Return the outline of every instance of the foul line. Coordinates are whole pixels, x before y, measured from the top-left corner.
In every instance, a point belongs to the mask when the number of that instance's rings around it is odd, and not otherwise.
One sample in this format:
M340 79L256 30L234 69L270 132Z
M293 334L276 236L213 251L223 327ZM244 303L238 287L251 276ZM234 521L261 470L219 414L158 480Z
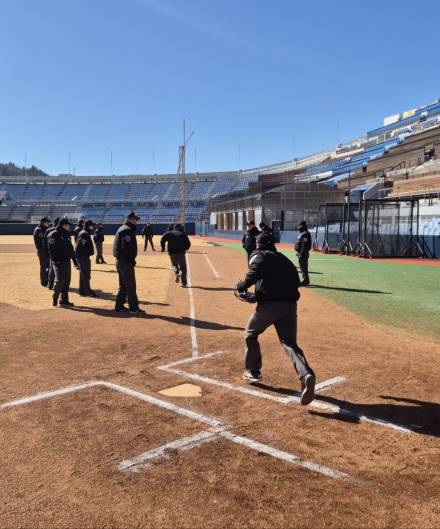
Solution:
M186 253L187 273L187 288L189 297L190 307L190 323L191 339L192 357L198 357L199 355L197 336L195 325L195 305L191 279L190 266L189 257Z
M236 435L229 431L231 427L224 424L222 420L200 414L189 409L181 407L136 390L105 381L93 381L41 393L19 399L0 405L0 410L19 406L60 395L72 393L91 387L101 386L168 410L211 426L210 430L176 440L144 453L132 459L120 462L118 466L119 470L126 470L133 469L138 465L158 457L166 456L166 451L172 449L188 449L197 446L206 441L212 440L219 436L246 447L322 475L336 479L346 481L352 484L365 486L370 484L339 471L304 459L294 454L282 451L246 437Z
M216 279L219 279L220 277L218 273L214 267L212 263L208 257L209 256L205 253L203 254L208 263L211 268L214 275Z

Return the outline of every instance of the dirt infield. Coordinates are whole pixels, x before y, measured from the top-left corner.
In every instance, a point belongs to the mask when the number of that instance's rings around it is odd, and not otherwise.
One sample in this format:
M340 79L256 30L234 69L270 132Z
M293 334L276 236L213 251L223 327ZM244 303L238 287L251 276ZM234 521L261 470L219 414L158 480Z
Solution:
M196 239L188 256L192 289L183 289L173 281L167 254L140 252L137 269L138 290L147 316L132 317L112 312L117 281L113 258L106 256L109 265L93 265L92 284L100 293L100 299L81 298L73 291L74 310L50 307L50 293L38 285L37 261L29 238L0 241L0 359L2 366L0 400L1 528L189 527L437 527L440 514L440 372L437 343L407 334L395 328L371 324L311 290L303 291L299 306L299 340L318 376L318 382L340 378L321 392L314 405L303 409L296 402L297 379L272 330L262 337L264 381L249 387L242 380L243 329L253 308L234 299L231 289L246 269L246 260L237 252ZM157 392L186 382L201 386L201 398L165 397ZM1 408L2 404L62 388L65 393L51 393ZM79 277L74 270L72 284L76 290ZM133 471L120 470L128 460ZM92 380L92 385L70 388Z

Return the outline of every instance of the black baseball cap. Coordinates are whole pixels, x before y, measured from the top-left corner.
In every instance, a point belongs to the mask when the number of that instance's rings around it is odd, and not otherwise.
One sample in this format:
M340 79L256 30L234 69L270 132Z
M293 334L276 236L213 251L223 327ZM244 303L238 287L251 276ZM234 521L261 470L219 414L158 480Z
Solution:
M63 226L67 224L69 225L71 224L67 217L64 217L59 219L58 226L62 227Z
M40 219L40 223L44 223L45 222L50 223L50 220L46 217L44 217Z
M250 220L246 222L246 225L255 225L255 221L251 220Z
M260 249L270 248L274 246L274 239L272 235L268 233L264 232L263 231L256 239L257 247L262 248Z
M89 226L93 226L96 224L92 221L94 220L88 219L90 220L85 221L84 226L86 228L91 227Z
M131 212L127 215L127 219L129 220L131 219L135 220L139 220L141 218L134 213L136 212Z

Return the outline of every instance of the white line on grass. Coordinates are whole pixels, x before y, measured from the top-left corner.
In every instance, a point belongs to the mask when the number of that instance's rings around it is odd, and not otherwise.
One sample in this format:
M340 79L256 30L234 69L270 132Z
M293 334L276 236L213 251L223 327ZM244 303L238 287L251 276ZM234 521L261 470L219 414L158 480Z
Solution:
M211 261L206 253L203 254L208 263L211 268L214 275L216 279L219 279L220 277L218 273L214 267Z
M189 297L190 305L190 325L191 337L192 357L198 357L199 355L198 347L197 336L195 325L195 305L191 279L190 266L189 257L186 253L187 273L187 288Z

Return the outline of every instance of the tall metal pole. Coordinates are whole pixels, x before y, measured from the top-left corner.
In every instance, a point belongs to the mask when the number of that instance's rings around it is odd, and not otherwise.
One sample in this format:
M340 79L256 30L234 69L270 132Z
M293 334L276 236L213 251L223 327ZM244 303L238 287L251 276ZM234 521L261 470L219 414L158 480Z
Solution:
M25 152L25 175L27 178L27 152Z
M155 150L153 150L152 153L152 158L153 170L153 174L155 174Z
M110 150L110 163L111 171L111 175L113 175L113 157L112 150Z
M71 154L69 150L68 155L68 173L70 176L71 168Z

